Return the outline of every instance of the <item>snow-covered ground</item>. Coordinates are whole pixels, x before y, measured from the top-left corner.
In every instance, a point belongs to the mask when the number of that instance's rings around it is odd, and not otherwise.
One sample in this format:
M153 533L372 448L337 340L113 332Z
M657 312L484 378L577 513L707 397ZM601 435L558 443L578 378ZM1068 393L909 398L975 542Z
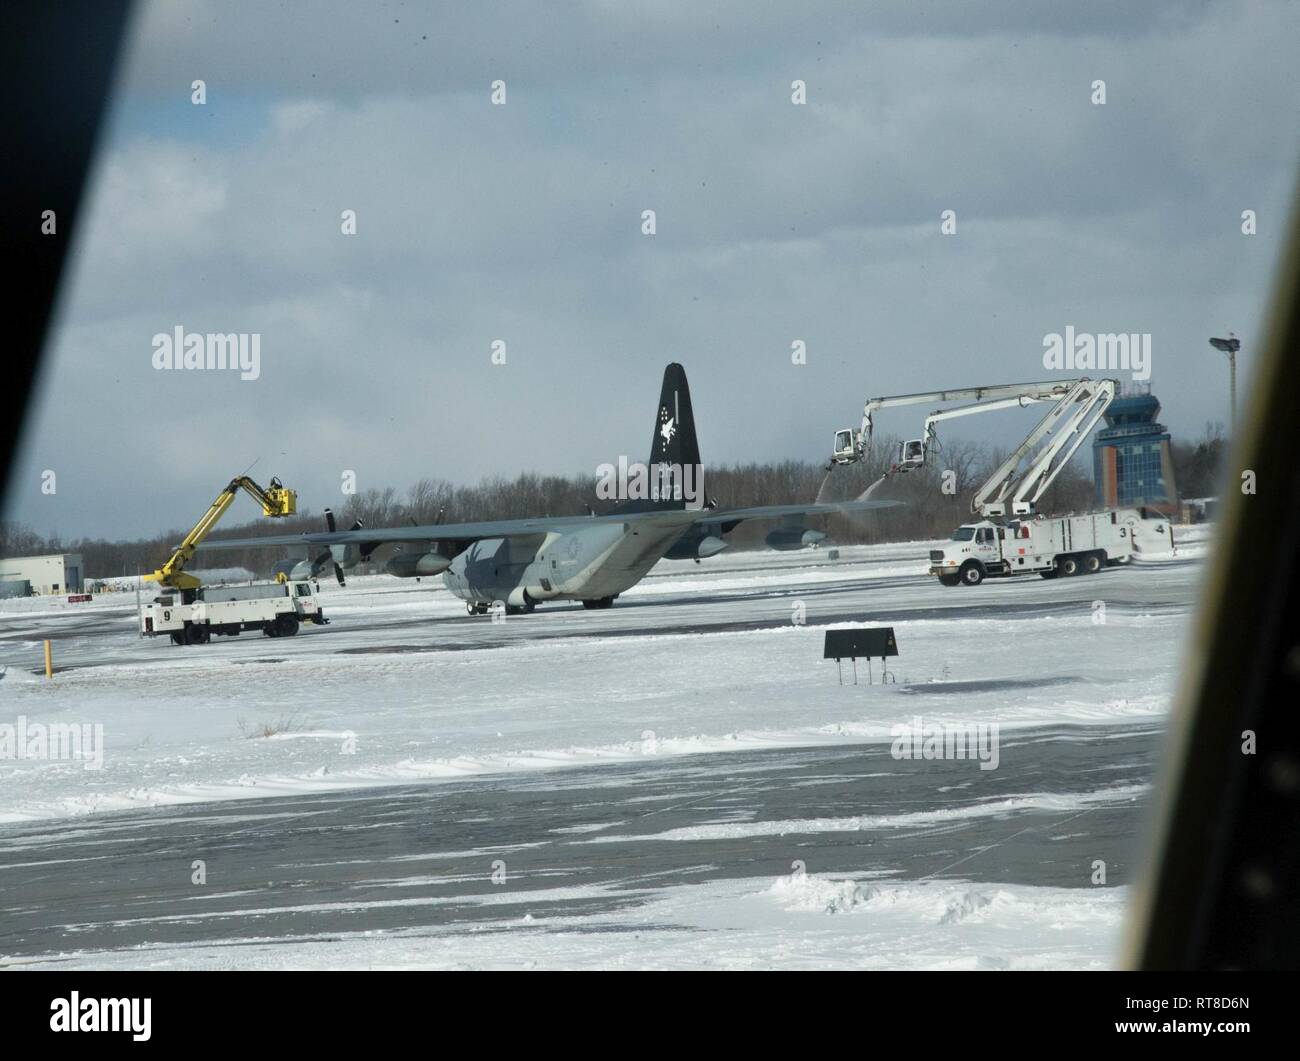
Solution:
M68 723L103 727L102 764L0 755L0 822L16 823L215 800L277 796L617 763L648 764L693 753L887 743L899 723L997 723L1003 730L1069 724L1120 729L1129 722L1161 723L1173 692L1181 645L1209 547L1209 528L1180 528L1177 551L1087 578L1004 580L950 590L924 574L929 542L843 548L835 561L823 552L726 554L705 563L665 562L607 612L555 605L500 622L468 616L437 580L354 577L345 589L321 582L329 626L276 641L249 635L186 648L137 637L134 593L106 594L85 605L50 598L0 603L0 728ZM724 873L709 880L648 889L642 903L601 914L575 916L560 907L581 896L581 886L530 891L528 913L486 917L467 929L331 933L328 944L313 938L259 942L245 928L225 943L162 945L50 959L105 967L444 967L1100 967L1115 960L1125 888L1063 888L980 881L875 879L870 873L731 879ZM762 836L926 827L931 820L884 820L847 806L843 814L798 820L734 815L637 839L664 845ZM824 630L853 624L894 626L900 648L889 684L838 684L835 663L821 660ZM1024 791L1002 800L938 811L957 818L1067 809L1068 793ZM42 639L53 639L57 674L49 681L40 672ZM1102 793L1101 802L1138 799L1136 789ZM617 832L584 838L582 843L620 842ZM234 907L230 924L259 916Z
M599 888L565 888L534 892L532 913L475 924L471 931L449 929L333 935L327 940L221 942L204 945L159 945L96 953L91 960L74 952L23 967L56 968L77 964L102 969L596 969L937 969L978 970L1070 968L1099 969L1109 966L1120 943L1127 888L1093 890L978 884L958 881L894 882L794 874L774 880L727 880L646 891L643 904L611 916L569 916L548 912L548 906L599 895ZM232 913L232 920L270 911L251 909Z
M103 727L102 764L0 757L0 821L413 781L728 749L889 740L891 726L920 715L928 722L996 722L1004 727L1061 722L1098 723L1158 716L1167 708L1198 565L1157 560L1071 582L1018 579L950 590L923 576L928 542L841 549L838 562L814 552L737 554L715 563L665 562L606 613L554 606L496 623L469 616L437 579L356 578L344 589L320 583L330 626L275 641L251 634L188 648L136 637L134 593L105 594L83 605L52 597L0 602L0 725L67 723ZM868 611L894 626L902 653L891 665L896 685L838 685L834 663L821 661L821 634L844 609ZM1205 529L1181 530L1177 554L1185 560L1204 552ZM55 678L40 672L42 638L54 639ZM708 626L752 620L773 624L760 629L714 629ZM976 601L989 607L974 617L967 610Z

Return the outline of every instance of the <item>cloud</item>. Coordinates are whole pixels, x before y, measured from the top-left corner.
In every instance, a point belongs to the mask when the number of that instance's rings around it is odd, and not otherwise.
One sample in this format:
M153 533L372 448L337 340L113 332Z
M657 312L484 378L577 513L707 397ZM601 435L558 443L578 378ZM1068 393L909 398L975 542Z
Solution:
M1065 327L1154 334L1154 384L1171 427L1188 434L1226 415L1220 366L1204 337L1227 326L1252 343L1293 188L1297 144L1286 135L1300 95L1292 58L1299 34L1284 3L1088 5L1054 11L1042 4L766 7L677 5L453 6L439 19L405 8L190 5L143 12L89 204L89 215L11 504L16 517L67 533L142 533L187 522L219 486L257 456L317 508L337 502L340 471L357 469L363 488L531 470L570 473L646 447L660 372L669 359L688 366L706 461L824 457L831 429L857 421L863 399L889 392L1039 378L1042 335ZM259 382L151 370L149 337L180 324L191 330L261 333L263 369ZM57 502L38 493L40 469L66 469ZM122 482L148 480L149 504L121 505ZM211 110L189 105L189 81L206 76ZM491 106L488 83L498 75L508 82L508 105ZM1260 211L1260 236L1239 234L1244 208ZM790 104L792 78L808 81L809 105ZM808 342L808 367L789 364L792 340ZM658 235L640 235L642 210L657 211ZM939 234L943 209L957 211L957 236ZM492 340L507 341L508 365L489 363ZM1107 80L1108 104L1090 104L1093 79ZM341 234L341 211L356 211L357 236ZM970 430L1005 444L1009 425Z

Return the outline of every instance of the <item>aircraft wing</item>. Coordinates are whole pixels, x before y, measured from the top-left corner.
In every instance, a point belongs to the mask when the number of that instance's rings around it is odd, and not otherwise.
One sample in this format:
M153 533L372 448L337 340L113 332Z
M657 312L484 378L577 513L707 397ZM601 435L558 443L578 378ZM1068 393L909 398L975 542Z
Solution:
M642 512L590 516L546 517L464 523L314 532L238 539L209 539L198 546L199 551L266 546L286 546L378 543L416 541L471 541L485 539L533 536L603 523L623 523L633 521L651 521L660 526L678 524L684 527L694 522L698 512L687 510L660 510Z
M660 509L589 516L546 517L464 523L328 531L237 539L209 539L198 546L198 550L212 550L280 546L323 546L352 543L373 545L414 541L469 541L497 538L526 537L606 523L646 522L658 527L723 524L733 524L746 519L769 519L792 515L812 515L855 512L897 506L897 501L875 500L763 506L727 509Z
M758 506L745 508L701 510L695 513L696 519L692 522L704 524L732 523L748 519L772 519L795 515L818 515L838 513L852 513L869 510L899 506L902 502L890 500L866 500L820 503Z

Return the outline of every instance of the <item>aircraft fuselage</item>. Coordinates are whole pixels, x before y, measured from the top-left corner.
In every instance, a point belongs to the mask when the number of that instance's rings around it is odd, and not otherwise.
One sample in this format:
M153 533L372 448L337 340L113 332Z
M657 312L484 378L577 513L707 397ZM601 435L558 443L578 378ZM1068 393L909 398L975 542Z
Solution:
M484 539L473 543L455 558L443 577L449 591L469 603L489 606L497 600L515 608L546 600L595 600L615 597L637 583L686 529L681 523L666 527L633 522L629 523L606 523L527 538Z

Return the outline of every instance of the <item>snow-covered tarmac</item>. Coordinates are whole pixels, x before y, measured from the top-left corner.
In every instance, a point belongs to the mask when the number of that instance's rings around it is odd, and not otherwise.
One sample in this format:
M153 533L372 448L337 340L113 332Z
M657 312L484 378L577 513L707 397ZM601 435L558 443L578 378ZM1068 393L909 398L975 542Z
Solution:
M997 723L1004 733L1070 724L1123 733L1162 725L1207 544L1204 530L1180 530L1178 552L1089 577L1047 582L1032 577L948 590L923 573L928 542L842 549L834 562L823 553L724 555L701 564L665 562L607 612L555 605L501 622L469 617L440 582L355 577L344 591L321 583L330 626L276 641L250 635L187 648L135 637L134 595L106 596L81 606L55 600L0 601L0 724L80 723L103 726L103 764L0 758L0 816L29 839L40 821L237 798L292 797L377 786L479 778L491 789L554 767L649 766L687 754L888 744L898 723ZM560 923L554 932L496 933L438 955L388 938L293 950L268 942L267 964L692 965L945 964L945 953L966 964L1097 965L1111 960L1123 889L1071 889L1014 881L972 885L973 925L1005 920L1009 935L984 933L978 946L952 949L903 914L965 902L960 881L873 881L869 875L753 878L720 869L698 884L675 883L612 916L638 938ZM838 685L835 664L820 659L824 629L853 622L894 626L900 648L892 685ZM739 806L730 814L682 825L697 842L791 829L785 815ZM855 933L897 917L917 947L867 962ZM673 932L658 945L650 923L712 925L724 911L746 922L694 950ZM811 833L878 828L860 807L809 818ZM1058 791L1014 792L1030 803L974 812L1047 814ZM853 914L858 928L816 931L824 907ZM197 944L154 959L176 965L209 963ZM40 641L54 639L56 677L40 675ZM1030 929L1039 914L1064 928L1044 936ZM786 946L760 945L768 930L783 936ZM127 949L110 960L132 964L142 954ZM602 935L623 940L617 962ZM238 960L264 962L245 947ZM775 929L762 912L779 910Z

